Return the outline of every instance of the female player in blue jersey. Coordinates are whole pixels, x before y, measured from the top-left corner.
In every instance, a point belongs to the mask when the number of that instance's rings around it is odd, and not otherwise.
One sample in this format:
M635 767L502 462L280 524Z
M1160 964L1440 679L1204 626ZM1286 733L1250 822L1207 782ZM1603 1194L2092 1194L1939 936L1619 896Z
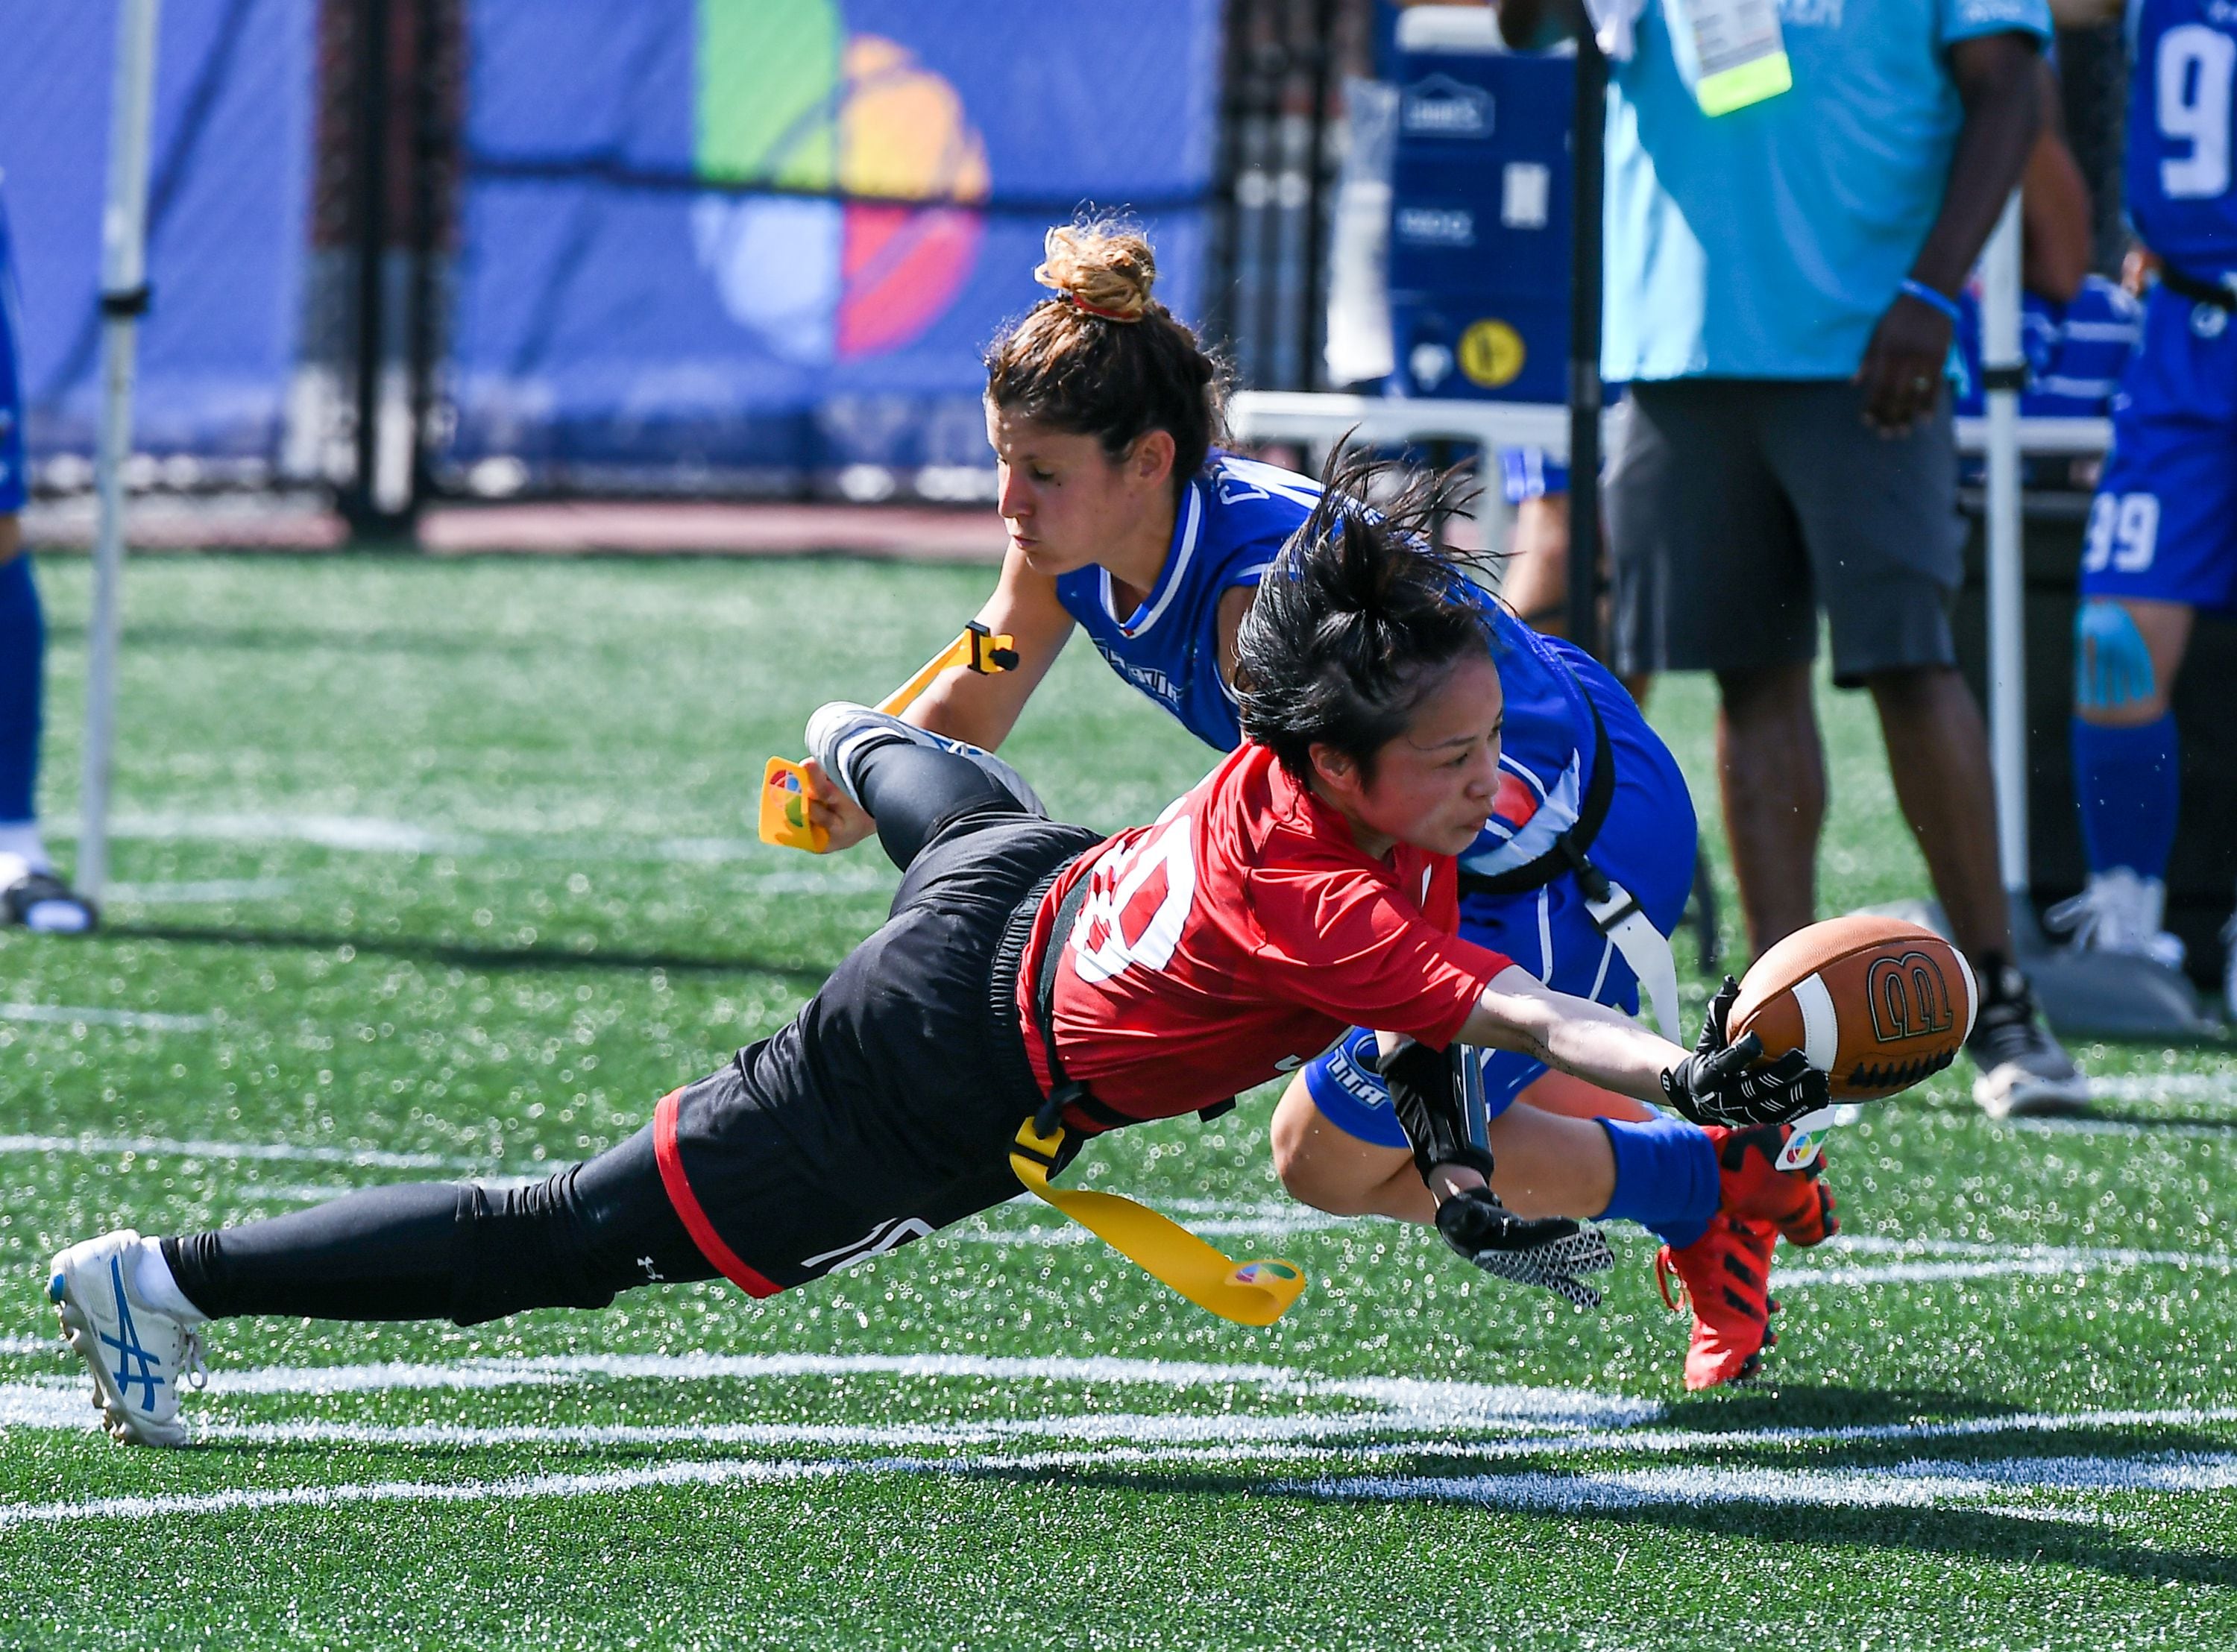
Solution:
M2123 204L2157 277L2145 300L2143 334L2113 403L2113 441L2092 506L2081 561L2072 762L2089 881L2083 893L2045 915L2048 925L2071 931L2076 947L2137 954L2180 966L2184 943L2163 929L2167 871L2176 836L2181 762L2171 697L2200 612L2237 617L2237 14L2219 0L2134 0L2126 6L2131 68ZM2224 931L2224 987L2230 1014L2237 1017L2237 918ZM2116 14L2118 0L2099 0L2080 10Z
M1011 543L996 589L978 618L1015 640L1019 665L998 675L950 673L907 711L914 726L987 751L998 747L1077 626L1119 675L1215 749L1239 744L1234 642L1263 573L1321 496L1313 479L1217 450L1221 377L1189 329L1151 299L1153 254L1141 236L1102 224L1053 230L1037 279L1056 291L989 347L987 410ZM1667 1032L1677 1018L1666 939L1685 905L1695 861L1695 815L1678 767L1620 685L1587 655L1529 629L1486 593L1507 714L1495 816L1462 863L1462 933L1506 953L1554 988L1636 1012L1644 964ZM1517 1213L1635 1220L1664 1237L1663 1263L1686 1284L1696 1313L1688 1385L1705 1387L1752 1372L1770 1338L1765 1282L1778 1233L1809 1243L1831 1230L1831 1198L1818 1181L1772 1168L1780 1138L1725 1139L1560 1076L1518 1053L1496 1052L1483 1068L1498 1192ZM1434 1219L1374 1061L1372 1035L1356 1030L1292 1079L1272 1126L1277 1166L1290 1193L1321 1209ZM873 824L836 787L813 786L813 813L838 848L861 840ZM1740 1214L1768 1199L1792 1214L1783 1224Z

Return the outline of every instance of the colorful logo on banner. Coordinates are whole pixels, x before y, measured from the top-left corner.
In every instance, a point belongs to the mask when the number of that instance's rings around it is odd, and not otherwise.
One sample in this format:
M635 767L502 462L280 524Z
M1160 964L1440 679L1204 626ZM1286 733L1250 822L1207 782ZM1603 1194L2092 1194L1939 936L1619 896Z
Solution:
M991 188L986 147L954 86L902 44L875 34L849 33L837 0L699 0L695 166L703 179L800 192L750 196L709 193L694 204L695 250L729 314L784 358L809 365L872 356L910 343L946 311L972 273L983 231L982 214L956 202L984 202Z

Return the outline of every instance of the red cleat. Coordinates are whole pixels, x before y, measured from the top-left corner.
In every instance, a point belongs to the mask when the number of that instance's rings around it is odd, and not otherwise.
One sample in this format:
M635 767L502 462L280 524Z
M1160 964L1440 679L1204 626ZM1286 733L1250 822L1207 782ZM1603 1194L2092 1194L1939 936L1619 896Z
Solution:
M1775 1168L1778 1156L1792 1132L1790 1126L1779 1125L1739 1129L1706 1127L1719 1164L1720 1211L1754 1221L1771 1223L1790 1243L1805 1247L1816 1245L1839 1230L1832 1192L1822 1180L1822 1155L1800 1169L1782 1171Z
M1769 1318L1778 1306L1768 1295L1769 1265L1779 1230L1770 1222L1719 1211L1702 1238L1680 1251L1664 1245L1657 1256L1657 1284L1672 1311L1689 1303L1695 1317L1684 1372L1689 1392L1752 1378L1759 1369L1764 1352L1777 1341ZM1679 1294L1673 1296L1670 1280L1679 1280Z

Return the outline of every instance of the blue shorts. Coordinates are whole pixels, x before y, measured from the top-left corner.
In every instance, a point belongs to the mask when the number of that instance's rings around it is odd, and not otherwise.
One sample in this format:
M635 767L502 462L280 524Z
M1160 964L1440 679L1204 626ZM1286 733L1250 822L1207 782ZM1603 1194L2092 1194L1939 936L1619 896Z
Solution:
M0 203L0 516L20 512L27 500L28 479L23 431L21 359L18 343L21 334L21 318L13 273L12 253L3 203Z
M1593 862L1633 894L1657 930L1667 936L1677 927L1690 892L1695 866L1697 821L1687 788L1673 757L1619 686L1587 675L1587 688L1607 729L1617 778L1607 816L1589 852ZM1591 918L1574 877L1566 875L1537 891L1514 896L1466 898L1461 908L1461 936L1502 953L1556 990L1636 1014L1640 990L1635 975ZM1355 1028L1304 1069L1308 1094L1326 1119L1349 1135L1379 1146L1407 1146L1382 1080L1373 1071L1374 1032ZM1485 1091L1494 1118L1547 1070L1543 1063L1511 1051L1485 1052Z
M2139 598L2181 603L2237 615L2237 316L2211 306L2195 305L2160 286L2147 299L2143 343L2132 359L2114 402L2114 447L2105 464L2085 538L2079 588L2085 597Z

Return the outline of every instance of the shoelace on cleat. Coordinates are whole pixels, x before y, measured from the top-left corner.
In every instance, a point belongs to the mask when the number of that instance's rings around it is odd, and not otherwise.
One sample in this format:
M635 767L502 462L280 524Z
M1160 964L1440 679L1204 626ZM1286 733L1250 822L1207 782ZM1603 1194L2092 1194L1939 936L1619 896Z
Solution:
M1671 1247L1666 1244L1658 1250L1656 1260L1656 1280L1658 1289L1667 1309L1673 1313L1682 1312L1689 1299L1688 1288L1676 1266ZM1673 1280L1676 1283L1676 1294L1673 1299L1671 1286Z
M208 1374L203 1346L198 1331L188 1329L184 1333L179 1364L180 1372L184 1380L198 1392L207 1388Z

